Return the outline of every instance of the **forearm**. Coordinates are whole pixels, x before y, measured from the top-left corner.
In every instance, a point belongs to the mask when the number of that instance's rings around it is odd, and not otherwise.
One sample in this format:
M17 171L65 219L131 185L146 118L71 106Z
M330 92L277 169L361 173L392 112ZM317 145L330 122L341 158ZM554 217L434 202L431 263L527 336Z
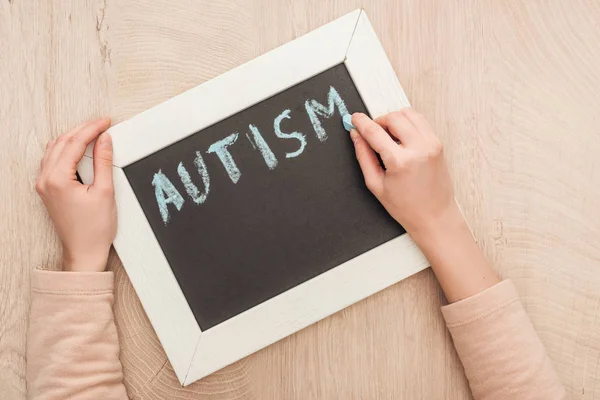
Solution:
M551 399L564 397L564 391L510 281L499 283L499 278L485 259L454 200L453 186L443 156L442 146L425 117L408 107L400 111L387 114L372 122L367 115L358 113L353 115L352 123L357 129L351 129L350 133L366 185L388 211L407 231L427 258L450 304L444 308L444 315L475 397L479 399L539 398Z
M565 391L540 340L519 299L513 284L507 280L466 299L443 307L442 311L470 385L474 398L478 400L525 399L555 400L566 398Z
M489 265L473 237L460 211L457 206L449 209L444 214L439 216L422 229L411 233L412 237L421 249L428 260L449 302L452 303L467 298L488 288L499 282L499 278L495 272Z
M110 271L93 273L34 271L32 279L32 297L27 348L27 378L29 399L77 399L81 398L126 399L127 395L122 380L122 370L119 358L119 344L112 310L113 300L113 275Z
M509 281L500 282L498 276L485 259L457 206L441 216L414 236L430 263L450 304L442 309L445 319L475 398L482 399L524 398L531 399L561 399L565 397L565 393L542 344L533 327L519 299L513 284Z

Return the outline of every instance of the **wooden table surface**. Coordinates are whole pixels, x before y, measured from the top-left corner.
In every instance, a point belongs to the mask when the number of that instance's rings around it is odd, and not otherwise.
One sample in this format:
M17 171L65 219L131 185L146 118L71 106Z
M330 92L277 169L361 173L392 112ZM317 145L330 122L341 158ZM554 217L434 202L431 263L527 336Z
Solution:
M346 1L238 0L204 1L182 0L0 0L0 399L24 399L30 272L35 268L60 268L60 247L33 185L45 142L88 118L108 114L117 123L363 5L413 105L431 120L444 144L456 187L458 200L480 245L501 275L515 282L524 304L565 386L573 399L600 399L600 3L596 0L384 0ZM116 312L128 395L136 399L462 399L471 397L466 380L439 312L444 297L429 269L255 354L186 388L180 387L116 254L111 255L109 268L117 272Z

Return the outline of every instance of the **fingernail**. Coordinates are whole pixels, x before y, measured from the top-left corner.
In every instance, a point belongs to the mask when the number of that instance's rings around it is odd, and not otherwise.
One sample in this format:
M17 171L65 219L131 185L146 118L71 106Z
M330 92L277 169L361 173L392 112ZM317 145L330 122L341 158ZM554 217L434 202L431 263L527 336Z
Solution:
M100 141L100 145L107 148L112 147L112 138L109 133L106 132L102 134L99 139Z
M354 146L356 146L356 145L358 141L360 136L357 130L356 129L352 129L350 132L350 136Z
M95 124L102 125L109 125L110 127L111 121L110 117L106 116L98 118L95 121L91 121Z

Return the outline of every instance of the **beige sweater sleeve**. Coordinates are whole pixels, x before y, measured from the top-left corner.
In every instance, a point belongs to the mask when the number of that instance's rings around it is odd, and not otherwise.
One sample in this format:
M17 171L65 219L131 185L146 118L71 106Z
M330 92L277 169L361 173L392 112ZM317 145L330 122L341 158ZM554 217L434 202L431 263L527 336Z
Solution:
M515 287L511 281L505 280L467 299L442 307L442 311L470 385L474 398L479 400L514 399L540 399L549 400L566 398L566 393L536 332L518 297Z
M113 272L94 273L47 271L35 270L32 277L32 292L29 329L27 347L27 372L28 398L49 400L60 399L127 399L119 356L119 345L113 313Z
M80 273L35 271L32 280L32 300L27 355L27 380L30 399L127 399L122 379L122 369L119 360L119 344L112 310L113 300L113 276L112 272L94 273ZM515 288L510 281L504 281L478 294L442 308L443 314L462 362L474 396L477 400L514 399L564 399L566 394L536 333L518 298Z

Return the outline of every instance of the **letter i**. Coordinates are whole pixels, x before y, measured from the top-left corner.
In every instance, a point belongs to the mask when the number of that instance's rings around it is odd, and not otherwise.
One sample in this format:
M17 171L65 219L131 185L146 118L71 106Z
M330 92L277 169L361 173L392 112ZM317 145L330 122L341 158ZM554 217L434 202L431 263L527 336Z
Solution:
M255 149L258 149L264 160L269 169L272 170L278 165L277 159L257 128L257 127L251 124L249 126L252 138L247 134L246 135L248 139Z

